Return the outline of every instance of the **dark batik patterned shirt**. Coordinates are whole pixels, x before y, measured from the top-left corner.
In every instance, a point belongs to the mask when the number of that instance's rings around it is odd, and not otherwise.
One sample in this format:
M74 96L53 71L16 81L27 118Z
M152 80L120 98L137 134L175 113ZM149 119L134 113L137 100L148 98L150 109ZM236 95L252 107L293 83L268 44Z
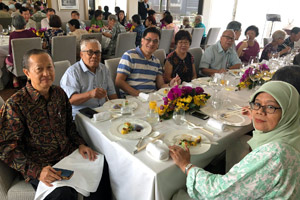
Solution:
M30 82L27 82L27 85L12 96L0 110L0 159L17 171L21 172L26 181L38 178L42 168L48 165L53 165L71 153L78 148L80 144L84 144L84 140L80 137L76 131L76 127L72 121L72 108L66 95L60 87L52 86L49 91L49 99L47 100L36 90L32 86Z
M291 48L292 50L294 47L294 42L291 41L290 37L286 38L288 39L285 39L284 43L278 46L277 52L278 51L279 52L286 48L285 46L287 46ZM287 53L286 53L284 54L280 55L283 56L287 55Z

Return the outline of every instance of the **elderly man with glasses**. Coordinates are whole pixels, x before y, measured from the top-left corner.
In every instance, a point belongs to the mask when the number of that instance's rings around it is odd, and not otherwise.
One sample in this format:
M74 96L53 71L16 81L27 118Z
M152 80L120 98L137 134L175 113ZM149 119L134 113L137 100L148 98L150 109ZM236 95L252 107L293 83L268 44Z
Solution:
M88 107L93 108L98 107L104 104L108 98L111 99L116 99L117 97L114 87L114 84L111 78L109 70L100 62L101 58L101 46L98 40L94 39L86 39L82 40L80 46L81 50L80 54L81 60L76 63L67 69L61 80L60 84L66 93L72 106L72 113L74 118L76 114L81 108Z
M171 80L169 84L166 84L163 79L162 72L162 68L158 59L152 55L157 49L159 45L160 35L160 31L154 27L145 29L141 42L141 47L127 51L123 55L118 66L116 80L116 86L118 87L123 91L120 91L121 95L126 95L139 96L140 92L148 93L153 92L160 88L173 86L180 83L180 78L177 76Z
M241 64L241 62L236 52L231 48L230 48L233 44L235 39L235 35L233 31L234 30L225 30L222 34L221 38L220 39L217 43L207 48L204 53L201 60L200 67L203 74L211 76L215 73L222 73L229 69L235 69L240 68Z

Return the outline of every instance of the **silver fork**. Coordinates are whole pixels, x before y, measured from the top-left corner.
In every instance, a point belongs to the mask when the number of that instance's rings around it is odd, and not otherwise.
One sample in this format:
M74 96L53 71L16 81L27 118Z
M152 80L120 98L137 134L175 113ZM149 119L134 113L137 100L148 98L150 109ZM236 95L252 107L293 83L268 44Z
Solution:
M192 128L199 129L215 137L219 137L217 138L221 137L221 136L217 134L210 131L209 131L203 127L201 126L199 126L185 119L183 120Z

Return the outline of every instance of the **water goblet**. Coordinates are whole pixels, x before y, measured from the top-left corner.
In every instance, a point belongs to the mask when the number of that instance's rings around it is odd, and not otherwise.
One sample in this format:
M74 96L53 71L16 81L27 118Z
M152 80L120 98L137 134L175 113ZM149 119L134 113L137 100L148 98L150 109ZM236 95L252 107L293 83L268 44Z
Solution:
M175 124L180 125L182 125L185 121L185 111L184 109L180 109L176 110L176 108L173 113L173 119L175 123Z

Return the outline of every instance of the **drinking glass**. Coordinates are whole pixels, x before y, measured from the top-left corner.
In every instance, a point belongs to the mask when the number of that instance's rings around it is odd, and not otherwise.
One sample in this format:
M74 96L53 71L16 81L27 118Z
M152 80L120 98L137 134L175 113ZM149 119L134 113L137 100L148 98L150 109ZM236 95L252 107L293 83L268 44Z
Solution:
M249 74L250 79L253 81L253 86L255 86L251 88L255 90L256 86L257 85L259 80L261 79L262 75L260 70L258 69L260 68L255 68L256 67L252 68L252 69Z
M182 125L185 121L185 111L184 109L180 109L176 110L176 108L173 113L173 119L175 123L175 124L180 125Z

